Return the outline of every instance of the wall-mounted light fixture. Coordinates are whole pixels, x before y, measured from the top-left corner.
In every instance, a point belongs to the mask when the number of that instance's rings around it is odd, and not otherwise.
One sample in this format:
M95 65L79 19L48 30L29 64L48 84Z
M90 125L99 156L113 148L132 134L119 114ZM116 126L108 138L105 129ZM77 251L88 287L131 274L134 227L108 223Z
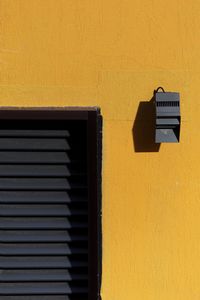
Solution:
M155 142L158 143L164 143L162 142L171 143L175 143L179 142L180 136L180 124L181 120L180 111L180 97L179 93L171 92L165 92L163 88L159 87L154 93L155 100L156 114L156 119ZM163 91L159 92L160 88Z

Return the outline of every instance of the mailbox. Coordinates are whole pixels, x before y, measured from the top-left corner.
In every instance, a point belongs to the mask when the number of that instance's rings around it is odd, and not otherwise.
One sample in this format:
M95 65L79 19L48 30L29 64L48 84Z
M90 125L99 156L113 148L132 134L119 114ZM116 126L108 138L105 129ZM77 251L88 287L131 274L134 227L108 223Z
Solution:
M179 142L180 136L180 125L181 121L180 110L180 97L179 93L173 92L165 92L162 88L162 92L157 91L160 89L157 89L155 93L156 120L155 138L155 142L158 143L175 143Z

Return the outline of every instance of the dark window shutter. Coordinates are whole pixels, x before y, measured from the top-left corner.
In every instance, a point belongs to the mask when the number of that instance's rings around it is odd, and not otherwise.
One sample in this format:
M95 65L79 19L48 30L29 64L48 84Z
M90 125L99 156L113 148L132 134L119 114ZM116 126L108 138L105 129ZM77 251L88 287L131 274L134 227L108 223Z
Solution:
M88 141L92 135L88 126L92 124L87 115L83 120L63 117L62 112L60 119L58 114L51 119L53 112L49 115L43 112L37 120L37 112L29 119L24 111L20 120L19 112L13 112L0 121L0 300L76 300L97 299L98 295L98 229L98 166L93 166L97 157L98 139L94 141ZM91 131L96 127L97 121L95 113L94 127Z

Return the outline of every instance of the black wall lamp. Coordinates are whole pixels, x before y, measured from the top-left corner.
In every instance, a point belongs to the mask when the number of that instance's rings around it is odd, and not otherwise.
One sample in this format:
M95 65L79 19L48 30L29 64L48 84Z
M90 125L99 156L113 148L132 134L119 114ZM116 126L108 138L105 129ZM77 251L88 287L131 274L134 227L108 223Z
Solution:
M156 112L156 121L155 138L155 142L158 143L178 143L180 138L180 125L181 121L180 110L180 97L179 93L173 92L165 92L163 88L159 87L158 89L154 91L155 106Z

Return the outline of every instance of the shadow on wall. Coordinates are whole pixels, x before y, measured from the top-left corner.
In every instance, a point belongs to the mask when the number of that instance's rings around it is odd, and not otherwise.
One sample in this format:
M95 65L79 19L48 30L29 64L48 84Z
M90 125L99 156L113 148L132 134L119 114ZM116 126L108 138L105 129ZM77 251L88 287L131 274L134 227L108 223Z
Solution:
M137 112L133 126L132 131L133 140L133 144L135 152L158 152L160 148L160 144L159 143L155 143L155 115L154 102L154 98L153 98L149 101L141 101L139 104Z

